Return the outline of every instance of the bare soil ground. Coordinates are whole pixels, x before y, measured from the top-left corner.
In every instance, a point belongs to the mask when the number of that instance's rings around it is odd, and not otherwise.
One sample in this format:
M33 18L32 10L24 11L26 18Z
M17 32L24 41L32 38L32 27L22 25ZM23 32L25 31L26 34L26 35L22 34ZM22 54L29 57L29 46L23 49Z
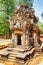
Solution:
M40 52L36 53L37 55L31 59L31 61L26 65L39 65L40 64L41 65L41 62L43 62L43 52ZM43 64L42 63L42 65L43 65Z

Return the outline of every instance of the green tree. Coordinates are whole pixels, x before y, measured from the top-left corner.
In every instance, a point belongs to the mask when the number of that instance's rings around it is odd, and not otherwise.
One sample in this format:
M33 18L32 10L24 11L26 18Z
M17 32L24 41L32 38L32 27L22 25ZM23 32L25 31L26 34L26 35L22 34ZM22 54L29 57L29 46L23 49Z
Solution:
M16 7L17 7L22 4L26 4L27 3L31 8L33 5L34 0L15 0L15 3Z
M5 35L5 33L11 34L10 33L10 28L9 25L10 27L9 23L9 19L10 17L13 13L15 8L14 4L14 0L0 0L0 35Z
M43 13L41 15L43 18Z
M41 15L41 16L43 20L43 12Z
M1 11L6 13L5 14L4 16L7 18L9 18L11 16L15 9L15 5L14 0L1 0L0 2L3 7L2 7L0 6L1 7ZM3 6L3 5L4 5L5 6Z
M41 30L42 35L43 33L43 25L39 20L38 25Z
M10 29L9 25L10 27L9 23L9 19L13 14L15 10L20 4L23 4L28 3L31 7L33 5L33 1L35 0L0 0L0 35L5 35L5 33L11 33L9 32L10 30Z

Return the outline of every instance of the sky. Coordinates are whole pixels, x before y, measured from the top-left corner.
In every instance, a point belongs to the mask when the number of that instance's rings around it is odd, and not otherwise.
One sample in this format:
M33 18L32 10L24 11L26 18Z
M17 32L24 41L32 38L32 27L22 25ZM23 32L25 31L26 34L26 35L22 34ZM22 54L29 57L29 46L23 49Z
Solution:
M39 16L40 21L43 22L41 15L41 14L43 11L43 0L34 0L33 7L35 9L35 13L38 18Z

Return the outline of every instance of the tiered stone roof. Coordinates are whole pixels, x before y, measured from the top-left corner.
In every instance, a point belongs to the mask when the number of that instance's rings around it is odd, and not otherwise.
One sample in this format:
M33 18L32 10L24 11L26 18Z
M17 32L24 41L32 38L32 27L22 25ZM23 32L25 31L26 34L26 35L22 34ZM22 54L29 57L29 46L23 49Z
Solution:
M26 28L26 24L28 28L29 27L30 27L32 23L32 26L35 22L35 25L38 21L38 19L35 15L35 12L33 8L29 8L28 4L24 4L24 5L19 6L16 10L13 16L12 16L10 21L12 22L10 22L12 27L16 27L17 29L17 27L22 28Z

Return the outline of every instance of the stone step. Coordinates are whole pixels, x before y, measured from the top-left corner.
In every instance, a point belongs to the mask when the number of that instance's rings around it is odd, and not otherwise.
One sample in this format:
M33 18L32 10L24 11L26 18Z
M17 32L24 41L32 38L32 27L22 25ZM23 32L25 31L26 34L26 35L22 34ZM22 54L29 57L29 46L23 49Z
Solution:
M10 55L9 57L16 57L14 55Z
M13 54L13 52L8 56L13 56L18 54Z
M11 60L15 60L17 59L7 58Z
M28 49L23 48L25 49L15 48L8 48L8 51L17 52L24 52L28 50Z
M14 56L10 56L7 58L16 58Z
M19 60L15 59L17 60L8 59L9 62L16 62L17 61L19 63L24 65L25 61L23 60Z
M16 55L13 54L9 54L9 57L14 57Z
M8 61L13 62L17 60L14 59L8 59Z
M35 48L32 48L31 51L28 51L23 53L13 52L9 52L10 54L10 56L20 58L24 59L27 55L32 54L34 52Z
M25 62L25 61L21 59L22 60L18 59L14 59L8 58L8 61L13 62L18 61L20 63L24 64Z

